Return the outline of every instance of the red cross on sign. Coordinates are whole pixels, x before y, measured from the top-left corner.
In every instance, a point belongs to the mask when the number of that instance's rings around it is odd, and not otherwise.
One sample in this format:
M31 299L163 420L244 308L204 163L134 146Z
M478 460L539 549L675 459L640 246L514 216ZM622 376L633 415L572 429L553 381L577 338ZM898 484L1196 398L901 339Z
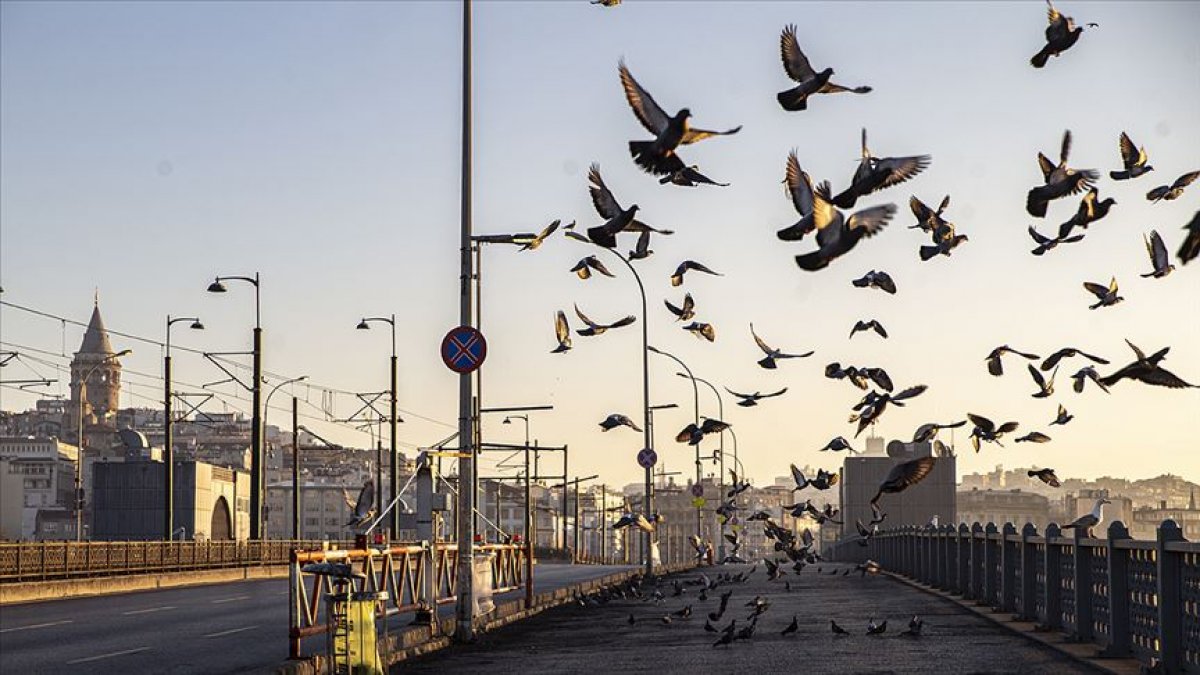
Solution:
M449 331L444 338L441 345L440 354L446 366L456 373L465 374L476 370L485 360L487 352L487 344L483 334L471 326L459 326Z

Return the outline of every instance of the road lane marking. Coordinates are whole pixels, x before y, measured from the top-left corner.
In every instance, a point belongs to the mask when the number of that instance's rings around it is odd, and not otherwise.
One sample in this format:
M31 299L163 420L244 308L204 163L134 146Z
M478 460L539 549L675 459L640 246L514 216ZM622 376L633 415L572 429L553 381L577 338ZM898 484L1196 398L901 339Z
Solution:
M95 661L103 659L126 655L137 653L149 650L149 647L141 647L139 648L125 650L89 657L77 659L66 662L67 665L71 665Z
M73 623L73 620L62 620L58 621L48 622L23 626L0 629L0 633L4 633L43 628L60 625Z
M205 638L214 638L233 634L255 629L259 627L258 625L249 626L204 635Z
M213 600L211 601L213 604L217 604L248 599L252 596L246 595L240 595L242 596L237 596Z
M123 615L135 615L175 609L175 606L162 606L158 607L122 612Z

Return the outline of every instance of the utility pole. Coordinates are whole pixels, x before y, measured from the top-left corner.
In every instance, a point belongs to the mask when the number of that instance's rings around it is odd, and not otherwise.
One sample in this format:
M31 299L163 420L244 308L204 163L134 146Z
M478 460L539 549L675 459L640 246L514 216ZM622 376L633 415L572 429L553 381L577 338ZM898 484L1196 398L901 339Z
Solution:
M607 564L608 547L607 532L607 484L601 485L601 498L602 504L600 513L601 527L601 557L602 563Z
M293 452L292 465L292 540L300 540L300 515L302 501L300 495L301 486L299 478L300 470L300 454L298 408L298 397L292 396L292 448Z

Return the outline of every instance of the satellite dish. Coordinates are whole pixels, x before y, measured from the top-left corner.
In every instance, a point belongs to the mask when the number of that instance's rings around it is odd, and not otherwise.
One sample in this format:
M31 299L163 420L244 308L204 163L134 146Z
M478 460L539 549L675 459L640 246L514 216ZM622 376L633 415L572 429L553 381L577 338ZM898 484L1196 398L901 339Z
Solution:
M910 454L906 444L899 440L894 440L887 444L886 448L887 456L895 458L904 457Z

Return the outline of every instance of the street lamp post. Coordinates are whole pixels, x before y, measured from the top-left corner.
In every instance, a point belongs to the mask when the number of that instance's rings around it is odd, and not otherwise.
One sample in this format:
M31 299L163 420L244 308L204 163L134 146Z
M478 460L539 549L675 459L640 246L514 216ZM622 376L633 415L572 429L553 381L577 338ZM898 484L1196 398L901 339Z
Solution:
M173 523L173 500L174 478L173 472L174 456L173 448L172 371L171 342L171 327L174 323L191 320L190 329L201 330L205 327L197 317L172 317L167 315L164 366L164 539L170 541L173 537L175 529Z
M267 416L269 415L269 403L272 396L281 388L286 385L302 381L307 379L308 375L303 375L298 377L283 381L273 387L266 397L264 408L264 415L263 426L265 429ZM296 508L296 502L295 497L299 486L296 484L297 474L296 468L298 464L295 456L298 451L295 437L293 437L293 507ZM296 406L295 400L293 397L293 429L295 428ZM265 539L265 531L261 533Z
M697 380L688 366L680 359L672 354L648 345L648 351L665 356L673 360L685 370L692 384L694 400L694 423L698 429L700 425L698 407L698 391ZM702 477L699 443L695 443L695 452L696 486L700 485ZM696 512L696 536L703 539L702 520L702 507L698 505Z
M75 469L75 498L76 541L82 541L84 496L82 482L82 471L85 453L83 411L85 405L87 380L101 366L109 362L132 353L130 348L114 354L106 356L84 373L79 382L77 428L79 444Z
M356 327L360 330L368 330L370 322L385 322L390 325L392 341L390 364L390 410L389 414L390 452L390 502L395 500L399 490L398 475L397 421L397 388L398 384L396 344L396 333L395 314L388 317L364 317ZM391 537L397 537L400 530L400 514L398 509L393 508L391 520ZM379 508L383 508L382 500Z
M724 440L725 428L719 434L719 447L717 455L719 459L719 474L717 484L720 491L720 499L724 499L724 479L725 471L724 456ZM712 390L717 399L718 405L718 415L721 420L725 420L723 408L723 398L719 390L710 382L702 378L697 377L693 380L704 384ZM725 522L721 521L719 527L719 555L723 560L725 553ZM682 373L677 374L682 377L686 375ZM742 475L743 481L746 476Z
M244 281L254 286L255 300L255 322L252 345L253 361L251 391L252 395L251 458L250 527L250 539L257 540L262 538L262 499L264 474L263 469L263 430L261 405L262 357L262 335L260 305L260 280L257 272L253 277L245 276L217 276L212 284L207 287L208 292L223 293L227 291L223 281Z

